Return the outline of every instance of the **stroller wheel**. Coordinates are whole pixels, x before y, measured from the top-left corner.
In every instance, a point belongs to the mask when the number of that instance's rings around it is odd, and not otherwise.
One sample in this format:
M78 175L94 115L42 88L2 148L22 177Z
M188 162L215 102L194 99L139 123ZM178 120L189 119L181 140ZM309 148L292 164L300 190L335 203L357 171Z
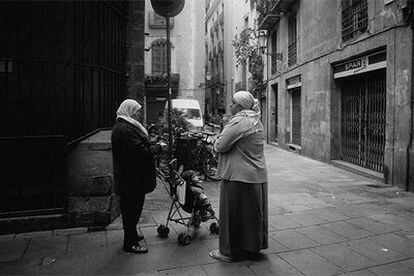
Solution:
M186 235L183 240L183 245L185 245L185 246L190 244L192 239L191 240L191 236L187 235Z
M159 225L158 229L157 227L157 232L161 238L164 238L168 237L169 231L170 231L168 227L164 225Z
M219 226L216 222L212 222L210 225L210 232L212 233L219 234Z
M190 244L192 239L191 240L191 236L184 233L180 233L178 237L178 241L179 245L181 245L185 246Z
M182 245L183 243L183 239L185 235L184 233L180 233L178 236L178 241L179 245Z

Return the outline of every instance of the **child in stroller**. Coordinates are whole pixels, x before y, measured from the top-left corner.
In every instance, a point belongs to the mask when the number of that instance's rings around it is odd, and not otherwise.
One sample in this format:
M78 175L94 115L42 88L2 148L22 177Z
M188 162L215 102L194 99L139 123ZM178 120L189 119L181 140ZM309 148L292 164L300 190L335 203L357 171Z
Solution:
M219 233L219 221L203 189L199 184L201 182L198 178L197 174L193 171L188 171L182 172L182 165L179 170L172 169L173 177L171 178L166 178L164 174L157 168L157 175L164 185L167 191L171 191L170 195L173 200L167 217L166 224L160 224L157 228L157 232L161 238L167 238L170 231L168 225L171 221L182 225L187 228L186 232L183 232L178 235L178 243L181 245L187 245L191 243L192 235L191 226L198 227L201 223L211 219L217 221L210 224L210 232L217 234ZM175 168L176 162L176 158L168 164L171 168ZM191 215L189 216L184 216L180 211L180 209Z
M187 170L182 173L181 177L186 181L187 185L186 187L185 204L181 205L183 210L189 213L193 213L195 217L193 221L193 225L199 226L200 222L205 222L210 218L215 216L215 213L209 201L207 196L204 192L204 188L199 185L200 181L195 171L191 170Z

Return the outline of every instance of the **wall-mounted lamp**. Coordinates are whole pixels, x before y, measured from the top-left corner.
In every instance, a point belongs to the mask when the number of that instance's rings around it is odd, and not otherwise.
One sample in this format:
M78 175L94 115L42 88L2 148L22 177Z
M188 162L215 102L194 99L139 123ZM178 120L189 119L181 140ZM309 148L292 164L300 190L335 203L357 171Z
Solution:
M257 37L258 41L258 46L262 53L263 54L265 54L265 52L267 45L267 31L265 30L259 30L258 33Z
M258 33L257 37L258 41L258 48L260 49L261 53L270 56L275 57L276 59L281 61L282 59L282 54L281 52L271 53L266 52L267 44L268 34L267 30L259 30Z

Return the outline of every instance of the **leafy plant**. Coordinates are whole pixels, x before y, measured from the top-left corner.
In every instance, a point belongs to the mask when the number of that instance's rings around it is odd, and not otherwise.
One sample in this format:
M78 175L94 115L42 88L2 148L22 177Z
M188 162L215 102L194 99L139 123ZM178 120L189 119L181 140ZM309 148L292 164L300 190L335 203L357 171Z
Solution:
M261 15L265 15L269 13L277 1L275 0L260 0L262 1L257 1L257 7L256 5L257 12L261 14Z
M238 35L237 33L232 43L233 47L235 48L236 62L237 65L244 64L249 64L249 71L252 76L252 89L255 93L262 88L263 84L263 68L264 66L262 56L258 53L256 33L255 30L250 28L247 28L242 30Z

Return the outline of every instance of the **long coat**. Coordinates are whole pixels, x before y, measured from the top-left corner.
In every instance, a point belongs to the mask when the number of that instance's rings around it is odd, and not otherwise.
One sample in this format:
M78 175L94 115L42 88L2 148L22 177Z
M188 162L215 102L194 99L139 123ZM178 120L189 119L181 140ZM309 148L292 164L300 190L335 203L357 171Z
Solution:
M118 118L114 126L111 139L112 145L113 164L115 187L115 193L122 197L132 197L153 191L156 185L156 178L154 158L150 148L150 139L136 127L125 120Z

